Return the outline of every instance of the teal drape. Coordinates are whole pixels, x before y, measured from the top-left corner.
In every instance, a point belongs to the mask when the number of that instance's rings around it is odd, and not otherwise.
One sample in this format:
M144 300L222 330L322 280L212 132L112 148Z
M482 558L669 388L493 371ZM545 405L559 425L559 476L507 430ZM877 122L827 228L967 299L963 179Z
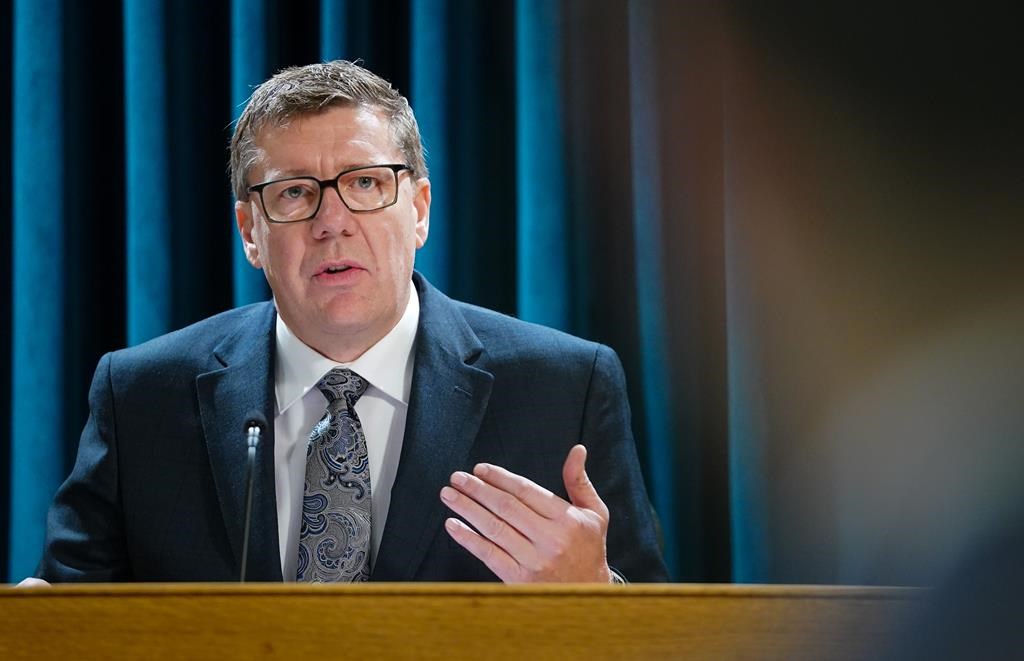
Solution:
M1019 184L1019 105L1002 92L1012 86L1016 35L969 33L948 22L917 31L921 17L887 9L885 22L834 11L665 0L270 0L71 2L67 0L0 0L0 89L0 176L7 185L0 280L11 294L0 315L0 417L10 420L0 451L0 560L11 580L30 574L40 554L48 500L71 468L93 368L103 352L138 343L233 306L269 297L267 285L240 252L226 167L231 125L254 86L281 67L337 57L360 59L408 95L421 125L432 181L431 235L416 264L430 280L455 297L606 343L617 351L626 370L638 449L673 577L684 581L921 583L986 521L1024 497L1019 487L1021 419L1014 394L1024 388L1018 338L1024 335ZM991 18L967 25L1014 26Z
M664 205L666 182L657 154L668 122L659 120L662 81L658 77L657 3L439 0L377 3L331 0L292 5L274 0L206 4L197 22L193 3L126 0L98 29L124 48L119 54L123 76L91 81L120 108L103 122L104 134L123 145L122 157L110 156L105 176L80 175L83 191L48 196L47 226L40 225L36 197L13 208L16 238L29 227L36 239L15 249L12 337L12 406L8 564L12 578L29 574L39 552L46 503L70 467L92 366L102 351L140 342L230 306L262 299L270 295L261 274L246 263L235 235L231 193L224 170L229 129L254 85L280 67L332 57L358 58L405 90L417 112L428 154L433 197L430 239L417 258L417 267L450 295L608 343L620 353L629 377L639 449L661 524L669 566L675 575L697 580L728 580L728 540L702 529L709 518L701 480L724 486L724 471L712 476L699 461L683 465L707 439L707 428L678 426L671 336L665 242L671 209ZM12 70L32 79L29 91L14 94L14 170L26 174L62 162L68 171L89 170L90 153L61 146L71 105L54 101L69 89L83 105L91 93L68 82L94 63L72 64L87 48L85 11L74 25L34 3L16 7L17 31L47 30L49 42L31 32L18 39ZM91 284L81 297L36 256L60 254L55 239L84 224L80 204L110 177L117 181L105 203L107 216L87 215L93 243L71 245L69 260L102 246L109 259L88 258L80 280ZM68 356L75 358L60 418L44 415L53 405L48 396L67 374ZM594 67L595 51L618 63ZM65 320L69 313L79 322L74 334ZM62 297L73 296L82 301L77 309Z
M62 443L65 422L61 415L54 415L53 397L65 394L61 366L64 358L65 298L65 248L67 200L53 184L62 174L66 146L61 69L64 52L62 40L64 1L35 2L26 0L14 4L13 100L12 189L12 277L11 472L9 481L12 500L10 527L19 534L10 536L10 554L21 574L30 570L28 559L38 554L43 535L42 522L50 494L65 472Z
M665 217L661 202L663 188L666 184L659 160L650 156L658 153L659 105L657 101L657 53L653 41L655 13L654 3L641 1L630 4L628 19L632 148L631 152L637 301L641 382L643 390L643 416L647 423L648 455L661 459L649 463L649 486L653 503L662 520L677 521L676 490L675 414L671 401L671 367L666 359L669 351L666 320L667 298L664 291L664 244L661 229ZM665 545L673 562L672 570L678 576L677 551L679 542L675 525L664 527Z
M163 4L155 0L127 0L124 4L124 74L126 158L125 166L126 192L126 235L128 344L136 344L163 334L172 328L172 298L166 294L171 291L173 253L166 248L172 244L173 218L163 195L156 194L171 180L171 141L173 137L169 116L170 71L167 66L169 22L163 14Z
M565 116L562 94L563 69L561 55L563 19L558 4L537 0L519 0L516 7L516 85L517 123L516 159L517 219L517 308L524 319L564 330L571 329L573 292L571 288L572 260L568 219L564 130ZM539 265L559 265L555 268L537 267Z
M354 22L351 17L352 3L347 0L323 0L320 4L320 56L322 60L347 59L352 59L349 32ZM236 11L240 13L244 12L245 3L237 2ZM257 31L258 35L265 31ZM237 62L243 58L236 58Z
M0 260L0 281L11 304L0 306L0 348L0 373L10 378L0 378L0 420L12 420L11 412L13 379L11 342L13 305L11 282L12 268L11 259ZM6 537L3 532L10 530L11 524L9 503L12 451L8 433L7 440L0 441L0 477L0 483L5 487L0 490L0 537ZM0 126L12 126L11 118L13 85L0 85ZM0 158L0 181L8 182L13 189L11 158ZM13 29L10 20L1 20L0 25L0 41L13 45ZM0 246L12 246L12 222L0 223ZM13 130L0 131L0 153L13 155L11 141ZM0 49L0 71L13 72L11 64L13 48ZM13 212L10 196L0 199L0 213L10 219ZM8 543L0 543L0 572L7 567ZM0 3L0 15L6 19L11 16L11 4L9 0Z
M245 0L233 0L231 4L231 95L232 121L238 118L253 88L273 73L271 48L273 42L268 38L271 33L269 10L266 2L252 2ZM239 306L267 299L269 295L269 289L261 273L252 268L246 259L240 241L234 241L234 248L232 252L234 305ZM229 194L226 199L230 200L234 196ZM234 218L233 211L229 211L230 217Z
M409 93L423 137L432 184L431 221L427 245L417 254L417 268L450 295L509 313L516 313L516 246L517 215L514 154L516 142L515 73L512 42L516 31L512 2L485 3L463 0L411 0L409 7Z
M416 257L417 268L442 291L450 291L449 267L452 257L453 232L451 223L440 220L451 218L450 199L454 188L451 149L446 139L450 130L449 118L457 108L451 96L452 88L449 70L454 63L450 61L447 45L452 33L449 24L454 18L450 12L448 0L414 0L411 4L410 46L411 60L410 95L416 100L415 111L422 138L427 155L431 181L431 217L440 221L430 224L428 242Z

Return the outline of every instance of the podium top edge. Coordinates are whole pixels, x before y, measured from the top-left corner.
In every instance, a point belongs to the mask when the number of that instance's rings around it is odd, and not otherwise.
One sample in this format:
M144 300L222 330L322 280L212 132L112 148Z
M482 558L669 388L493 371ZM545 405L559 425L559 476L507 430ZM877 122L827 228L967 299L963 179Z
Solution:
M678 584L636 584L620 585L564 584L509 585L490 583L371 583L357 584L239 583L122 583L114 584L94 583L60 584L47 587L17 588L12 585L0 590L0 598L22 598L68 596L191 595L199 596L258 595L320 596L331 595L368 596L485 596L489 597L512 596L604 598L627 594L632 598L655 597L717 598L856 599L902 600L919 598L924 589L911 587L842 586L832 585Z

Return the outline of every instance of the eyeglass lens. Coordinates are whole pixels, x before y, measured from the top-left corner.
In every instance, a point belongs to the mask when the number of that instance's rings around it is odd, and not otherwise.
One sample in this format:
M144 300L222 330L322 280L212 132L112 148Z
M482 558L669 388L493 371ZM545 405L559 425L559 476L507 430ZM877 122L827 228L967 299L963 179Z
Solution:
M354 211L371 211L394 204L397 192L397 172L387 167L372 167L344 173L337 179L337 189L347 207ZM263 188L262 197L266 212L273 220L287 222L307 219L316 213L321 201L322 189L320 183L314 178L295 178L271 183Z

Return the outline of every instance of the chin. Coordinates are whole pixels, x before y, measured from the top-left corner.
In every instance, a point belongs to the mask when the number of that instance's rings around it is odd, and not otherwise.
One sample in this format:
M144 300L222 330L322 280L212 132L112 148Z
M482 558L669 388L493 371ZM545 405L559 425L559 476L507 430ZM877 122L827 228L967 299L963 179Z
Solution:
M363 315L355 315L350 313L328 314L318 321L316 327L319 332L324 335L336 336L355 335L367 332L374 324Z

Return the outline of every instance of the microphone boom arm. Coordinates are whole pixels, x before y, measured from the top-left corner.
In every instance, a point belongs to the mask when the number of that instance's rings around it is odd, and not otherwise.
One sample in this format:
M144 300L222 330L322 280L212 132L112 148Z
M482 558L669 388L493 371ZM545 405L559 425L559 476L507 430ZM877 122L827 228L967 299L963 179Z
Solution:
M253 488L255 468L256 453L263 427L262 422L258 420L252 420L246 423L247 443L246 500L242 552L241 557L240 582L245 582L247 567L248 549L250 536L253 496Z

